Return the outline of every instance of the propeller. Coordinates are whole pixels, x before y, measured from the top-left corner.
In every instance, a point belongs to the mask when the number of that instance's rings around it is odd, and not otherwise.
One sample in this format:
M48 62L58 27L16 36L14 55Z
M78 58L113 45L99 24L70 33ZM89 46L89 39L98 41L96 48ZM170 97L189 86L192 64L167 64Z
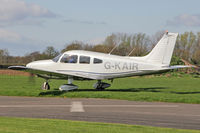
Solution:
M35 74L31 73L29 73L29 82L35 84Z

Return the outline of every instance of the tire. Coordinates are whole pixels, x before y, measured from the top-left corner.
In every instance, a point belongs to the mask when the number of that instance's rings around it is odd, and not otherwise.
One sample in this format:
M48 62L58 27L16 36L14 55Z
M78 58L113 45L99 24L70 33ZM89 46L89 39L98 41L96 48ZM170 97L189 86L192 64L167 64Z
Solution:
M42 90L49 90L50 88L50 84L49 86L48 82L44 82L43 87L42 85Z
M99 85L98 83L97 90L101 91L105 89L102 87L102 83L100 83Z
M45 89L46 90L50 90L50 85L47 83L46 82Z

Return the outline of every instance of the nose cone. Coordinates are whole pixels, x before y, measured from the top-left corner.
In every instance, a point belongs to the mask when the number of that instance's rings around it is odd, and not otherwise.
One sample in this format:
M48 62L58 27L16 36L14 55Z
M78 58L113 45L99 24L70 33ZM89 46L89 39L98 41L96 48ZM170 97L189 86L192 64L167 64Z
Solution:
M27 68L31 68L38 69L50 66L53 62L52 60L43 60L39 61L35 61L27 64L26 66Z
M33 68L31 67L35 64L32 62L30 63L29 63L25 66L28 68Z
M30 63L29 63L25 66L28 68L34 68L40 66L41 63L37 62L39 61L35 61Z

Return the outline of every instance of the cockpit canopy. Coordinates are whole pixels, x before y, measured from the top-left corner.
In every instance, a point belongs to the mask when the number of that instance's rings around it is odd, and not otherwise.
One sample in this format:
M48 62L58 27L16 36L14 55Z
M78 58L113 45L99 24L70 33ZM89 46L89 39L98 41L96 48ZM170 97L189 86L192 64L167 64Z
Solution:
M76 55L72 55L64 54L61 59L60 62L63 63L77 63L78 56Z
M62 53L52 59L54 62L58 62L58 61L62 55Z
M103 63L103 60L98 58L92 58L89 56L81 55L79 56L75 54L71 54L63 53L65 54L60 54L51 60L55 61L53 62L58 62L60 60L61 63L74 63L87 64L91 64L89 63L93 62L93 64L99 64Z

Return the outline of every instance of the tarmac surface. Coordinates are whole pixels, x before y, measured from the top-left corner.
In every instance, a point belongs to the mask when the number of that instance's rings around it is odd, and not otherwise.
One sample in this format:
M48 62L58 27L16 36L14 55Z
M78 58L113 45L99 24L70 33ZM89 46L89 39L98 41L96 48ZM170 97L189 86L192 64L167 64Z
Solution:
M188 129L196 129L200 130L200 105L196 104L188 104L172 103L150 102L139 102L120 100L95 99L75 98L72 99L68 98L46 98L24 97L16 97L0 96L0 116L18 117L41 118L50 118L71 120L88 121L95 122L118 123L138 125L145 125L163 127L177 128Z

